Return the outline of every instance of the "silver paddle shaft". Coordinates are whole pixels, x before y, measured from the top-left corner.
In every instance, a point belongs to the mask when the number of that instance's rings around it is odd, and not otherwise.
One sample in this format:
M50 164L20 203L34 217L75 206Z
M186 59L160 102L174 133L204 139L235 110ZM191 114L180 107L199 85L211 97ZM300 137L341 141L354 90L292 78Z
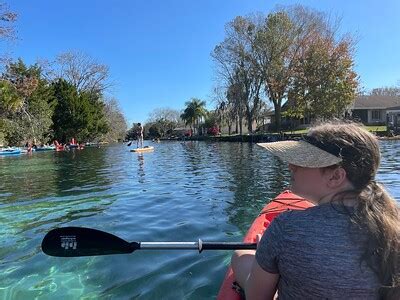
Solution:
M146 249L150 250L152 249L156 250L161 249L178 249L176 250L183 249L190 249L199 250L199 242L140 242L140 249Z
M140 245L138 249L159 250L169 250L174 249L178 250L183 249L190 249L197 250L200 252L204 250L224 250L247 249L256 249L256 243L249 243L249 244L233 242L203 242L200 238L197 242L143 242L137 243Z

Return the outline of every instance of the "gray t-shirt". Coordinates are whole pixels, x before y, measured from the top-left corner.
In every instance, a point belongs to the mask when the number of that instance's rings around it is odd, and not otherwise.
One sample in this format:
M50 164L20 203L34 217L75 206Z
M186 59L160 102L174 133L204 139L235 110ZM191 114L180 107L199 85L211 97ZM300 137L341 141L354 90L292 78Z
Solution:
M278 289L279 299L377 299L380 284L375 273L360 260L363 250L363 246L367 237L351 223L349 215L344 212L344 208L338 205L324 204L301 211L291 211L283 213L274 220L264 234L261 240L256 253L256 259L259 265L267 272L280 274Z

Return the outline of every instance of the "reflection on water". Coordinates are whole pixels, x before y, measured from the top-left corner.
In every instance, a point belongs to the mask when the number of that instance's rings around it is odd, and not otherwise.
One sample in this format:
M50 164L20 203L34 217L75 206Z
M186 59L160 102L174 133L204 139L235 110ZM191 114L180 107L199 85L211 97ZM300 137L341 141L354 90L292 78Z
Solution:
M45 256L40 249L41 240L45 233L54 227L70 225L92 227L110 232L130 241L194 241L200 238L207 241L240 241L253 219L265 203L288 186L289 174L286 165L259 147L245 143L213 143L189 141L185 142L167 142L156 144L154 152L137 154L129 152L126 146L116 145L103 148L88 148L82 151L35 153L30 156L0 158L0 219L1 223L0 260L2 271L0 275L0 299L53 299L59 297L63 299L75 299L83 297L87 299L200 299L213 298L217 292L231 254L229 251L212 251L199 254L194 251L138 251L130 255L117 255L101 257L57 258ZM400 142L394 141L381 142L382 164L377 176L399 201L400 195Z
M144 182L145 173L144 170L144 155L143 153L139 153L137 154L138 160L138 182L143 184Z
M384 141L380 143L381 147L382 159L380 168L377 177L378 180L384 183L386 187L392 195L394 195L399 202L400 200L400 141Z

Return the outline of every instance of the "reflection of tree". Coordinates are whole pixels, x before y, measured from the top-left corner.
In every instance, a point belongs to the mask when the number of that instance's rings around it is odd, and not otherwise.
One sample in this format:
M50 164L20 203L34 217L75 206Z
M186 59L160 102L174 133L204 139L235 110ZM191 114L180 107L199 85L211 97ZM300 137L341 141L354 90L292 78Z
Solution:
M57 190L57 174L56 170L57 166L55 165L52 153L37 153L34 155L29 155L7 159L7 160L0 159L0 167L1 171L0 182L0 188L5 194L5 199L0 193L0 198L3 203L12 202L23 199L34 199L44 197L50 194L55 194Z
M203 165L204 154L202 150L202 143L200 143L196 141L188 141L182 143L183 153L184 151L184 157L186 161L185 165L188 167L187 171L192 172L193 172L194 175L198 175Z
M233 192L233 198L227 201L228 206L226 209L231 223L239 227L242 232L246 232L253 219L268 200L273 198L283 190L288 183L287 170L284 164L271 156L264 150L253 144L241 143L213 143L187 142L182 144L185 161L186 170L196 177L187 176L187 181L193 178L196 180L204 175L207 177L206 184L212 188L214 183L221 185L221 180L223 185L222 190ZM197 186L200 182L187 182L187 186ZM213 172L208 173L207 166L212 165Z
M275 197L284 190L289 188L290 178L290 173L287 167L287 163L285 163L281 161L277 158L271 155L271 162L272 166L270 174L271 179L270 183L271 191L274 191L273 192L270 199L273 199Z
M6 256L15 251L10 248L18 244L18 254L28 258L36 248L37 240L34 246L26 236L29 231L41 232L49 230L49 227L60 226L76 220L86 219L86 221L77 221L91 224L86 218L101 215L112 203L116 198L108 192L98 193L106 190L111 184L108 178L111 177L105 159L107 149L90 148L82 151L55 153L51 152L45 153L35 153L30 157L20 157L14 160L0 161L0 170L6 170L4 177L1 171L0 179L2 191L0 195L2 206L0 213L0 219L3 225L2 231L2 238L8 242L4 245ZM0 256L0 260L4 257Z
M5 228L8 228L8 232L24 232L34 228L45 226L48 224L57 224L57 225L69 223L72 221L100 214L111 204L109 199L105 202L99 204L99 200L94 198L90 198L86 199L83 199L71 201L70 200L49 202L50 201L33 203L25 206L23 211L17 206L12 206L2 209L2 214L4 214ZM71 207L72 202L74 209L67 210ZM6 239L8 237L4 236L2 237ZM18 237L10 237L14 239ZM27 216L29 213L29 219Z
M229 170L230 175L232 176L230 186L234 193L234 197L227 210L230 222L235 225L244 233L247 231L254 218L265 204L276 196L288 186L289 178L289 173L285 164L266 152L266 151L253 144L238 143L236 144L231 144L222 151L220 158L226 160L226 165Z
M17 205L11 205L2 208L1 215L10 221L5 222L22 227L34 224L48 223L50 219L67 221L97 212L100 199L89 194L103 190L110 185L107 174L104 174L103 169L105 164L104 155L104 149L91 148L83 151L76 151L56 153L51 152L45 153L36 153L31 156L21 157L14 160L0 161L0 167L3 172L0 177L1 188L5 192L0 195L0 199L3 204L24 201L24 209ZM75 210L66 212L62 212L66 207L70 207L73 201ZM55 197L67 197L67 200L53 198ZM27 220L25 213L32 212ZM49 213L51 217L45 216ZM85 198L85 194L90 196ZM25 202L28 198L29 202Z
M60 152L56 153L57 158L58 188L58 193L64 196L66 192L70 196L85 193L87 193L83 187L88 186L96 186L98 190L104 190L110 183L110 174L104 173L104 166L106 166L106 154L107 148L89 148L82 151L78 150L72 150L68 152Z
M283 164L273 158L269 157L266 151L254 145L245 143L213 143L187 142L182 144L185 161L186 171L196 176L186 176L187 186L197 186L199 183L197 178L206 177L206 185L212 189L216 183L215 188L221 188L225 191L233 193L233 198L227 201L228 206L227 211L231 223L235 224L245 232L251 222L265 203L282 191L287 183L284 173ZM198 182L187 182L192 178ZM210 173L209 166L213 166Z

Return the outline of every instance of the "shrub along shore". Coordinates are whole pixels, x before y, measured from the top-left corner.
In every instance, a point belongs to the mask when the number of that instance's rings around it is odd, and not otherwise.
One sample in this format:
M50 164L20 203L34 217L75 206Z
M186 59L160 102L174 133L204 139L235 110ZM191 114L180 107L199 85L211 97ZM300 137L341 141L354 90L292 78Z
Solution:
M193 141L208 141L231 142L249 142L253 143L266 142L271 142L283 140L296 140L301 139L303 135L307 134L307 130L302 130L300 131L291 132L271 133L262 133L239 135L240 134L228 135L219 135L215 136L207 135L198 135L190 137L180 138L163 138L160 140L170 140ZM372 126L367 126L367 129L374 133L379 139L386 140L400 140L400 135L393 136L391 133L386 130L383 130L383 126L379 128Z

